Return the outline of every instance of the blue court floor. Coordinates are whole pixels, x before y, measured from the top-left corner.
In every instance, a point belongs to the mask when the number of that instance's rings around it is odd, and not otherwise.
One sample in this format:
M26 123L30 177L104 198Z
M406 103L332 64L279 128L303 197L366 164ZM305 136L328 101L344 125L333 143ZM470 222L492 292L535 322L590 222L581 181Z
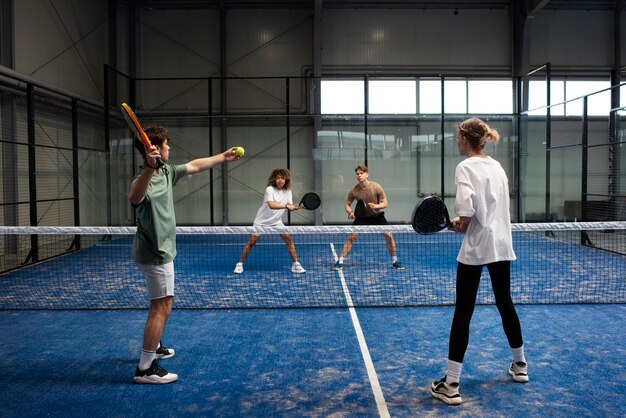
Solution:
M378 417L379 411L349 309L276 309L272 310L174 310L168 324L163 343L176 349L176 355L160 364L181 376L178 382L162 386L135 385L131 382L139 353L146 310L44 311L0 311L0 370L0 417L184 417ZM429 382L445 374L448 336L453 307L381 308L355 309L384 399L383 405L392 417L452 416L473 417L499 416L616 417L626 416L626 305L523 305L517 307L524 334L530 377L529 384L514 384L506 372L510 355L495 306L479 306L476 310L460 388L465 403L451 408L427 394Z

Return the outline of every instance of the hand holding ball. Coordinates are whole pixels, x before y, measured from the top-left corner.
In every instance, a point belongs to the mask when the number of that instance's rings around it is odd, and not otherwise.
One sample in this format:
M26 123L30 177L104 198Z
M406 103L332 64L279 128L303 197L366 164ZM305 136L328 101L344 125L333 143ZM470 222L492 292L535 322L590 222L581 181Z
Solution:
M235 151L235 155L238 157L243 157L245 151L243 147L237 147Z

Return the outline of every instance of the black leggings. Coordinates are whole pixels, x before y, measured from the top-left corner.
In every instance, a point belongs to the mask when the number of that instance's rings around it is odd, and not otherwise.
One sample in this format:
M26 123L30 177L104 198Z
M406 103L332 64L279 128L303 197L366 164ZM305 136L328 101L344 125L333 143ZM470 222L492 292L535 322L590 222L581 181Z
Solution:
M462 364L469 340L470 322L473 314L483 266L466 265L458 262L456 285L456 305L450 335L448 359ZM510 295L510 260L492 263L487 265L498 310L501 316L504 330L511 348L520 348L523 344L520 323Z

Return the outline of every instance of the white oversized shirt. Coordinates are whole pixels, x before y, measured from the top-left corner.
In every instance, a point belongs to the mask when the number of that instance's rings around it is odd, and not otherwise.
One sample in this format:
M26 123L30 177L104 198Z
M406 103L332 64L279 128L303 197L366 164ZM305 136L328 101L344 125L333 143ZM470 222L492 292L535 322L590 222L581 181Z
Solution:
M516 256L513 249L510 216L510 201L508 183L508 179L504 170L498 161L488 156L484 157L469 157L456 166L455 180L456 188L455 211L457 216L473 218L466 231L457 259L458 262L469 265L483 265L499 261L515 260Z
M271 209L268 204L269 201L273 201L281 205L292 204L292 195L291 190L279 189L272 186L268 186L265 191L263 204L258 210L254 222L255 226L278 226L282 225L282 216L286 209Z

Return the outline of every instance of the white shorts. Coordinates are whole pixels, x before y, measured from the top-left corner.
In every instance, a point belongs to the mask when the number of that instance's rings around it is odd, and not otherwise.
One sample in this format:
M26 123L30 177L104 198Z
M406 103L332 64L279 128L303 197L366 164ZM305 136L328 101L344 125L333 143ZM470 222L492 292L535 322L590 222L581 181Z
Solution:
M146 282L147 290L150 300L158 299L170 296L174 296L174 263L173 262L161 265L149 265L136 263L137 265L144 275Z
M253 227L283 227L285 226L282 220L275 223L276 224L268 225L262 225L258 223L254 222L253 225Z

